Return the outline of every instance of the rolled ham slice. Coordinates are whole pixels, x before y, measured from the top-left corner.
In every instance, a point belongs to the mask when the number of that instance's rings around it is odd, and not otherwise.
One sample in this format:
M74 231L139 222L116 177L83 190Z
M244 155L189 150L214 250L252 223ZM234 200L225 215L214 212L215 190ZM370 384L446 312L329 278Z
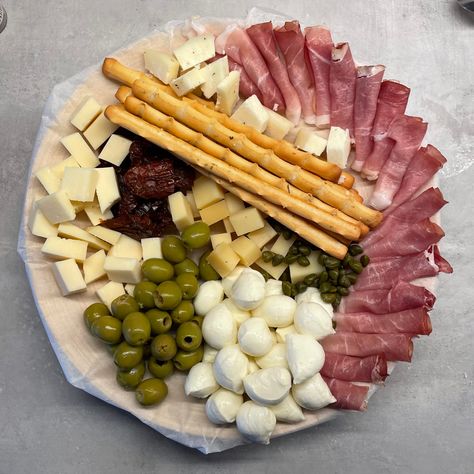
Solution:
M352 332L338 332L322 339L321 343L325 351L334 353L359 357L365 357L378 354L383 353L388 361L403 361L410 362L412 357L413 349L412 336L405 334L364 334Z
M357 70L348 43L338 43L332 50L329 83L331 102L331 113L330 118L331 126L336 126L349 131L352 138L354 135L354 108L357 74Z
M239 91L240 96L245 99L255 94L261 102L264 100L260 91L256 85L251 79L248 75L245 70L241 65L230 59L228 59L229 67L229 71L236 71L240 72Z
M273 27L271 21L250 26L246 31L262 55L266 63L271 75L281 92L285 103L286 113L287 118L296 125L299 121L301 116L301 104L298 95L289 78L287 68L273 33Z
M383 383L388 375L387 368L387 362L385 356L381 354L361 358L345 355L326 352L324 365L321 370L321 375L330 378L335 378L340 380L362 382Z
M375 66L363 66L357 67L357 75L355 96L354 109L354 133L356 148L355 158L351 166L355 171L360 172L366 159L372 150L372 143L371 133L377 109L377 103L385 67L380 64Z
M314 26L305 28L305 39L306 49L311 67L315 86L316 110L316 126L320 128L329 128L330 123L331 105L331 99L329 87L329 75L333 44L332 38L329 29L324 26Z
M347 410L364 411L367 409L367 399L369 387L365 386L356 385L350 382L339 380L332 378L323 377L331 392L337 401L331 405L333 407Z
M437 148L429 144L425 147L420 148L410 162L399 189L393 200L391 205L384 211L384 215L391 213L399 206L408 200L440 170L446 162L446 158L441 154Z
M432 328L427 309L423 307L419 307L399 312L380 315L375 315L369 312L349 313L335 313L334 316L336 323L337 330L343 332L353 332L367 334L392 334L399 333L417 335L430 335Z
M235 26L231 26L216 38L216 51L220 53L226 53L230 59L242 66L251 80L258 88L262 95L264 105L269 108L283 113L285 109L285 104L279 88L274 81L264 60L258 49L247 34L245 30Z
M387 137L387 132L391 122L395 117L403 115L405 112L410 92L409 88L395 81L386 80L382 82L377 103L377 109L371 134L373 141L372 151L365 161L361 172L363 176L370 180L376 180L380 170L390 154L394 144L393 140Z
M304 121L309 124L316 124L315 104L316 105L313 79L305 58L305 39L301 31L300 26L298 21L288 21L283 26L275 29L274 34L280 50L284 57L289 78L298 95Z
M370 312L376 314L386 314L421 307L431 310L435 302L436 298L430 291L423 287L414 285L403 281L399 281L390 290L384 289L351 291L349 295L343 298L338 308L339 313Z

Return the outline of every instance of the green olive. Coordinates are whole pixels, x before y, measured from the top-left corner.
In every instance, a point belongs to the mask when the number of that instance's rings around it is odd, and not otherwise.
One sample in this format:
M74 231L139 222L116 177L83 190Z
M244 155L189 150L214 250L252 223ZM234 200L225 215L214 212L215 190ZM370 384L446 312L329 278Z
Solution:
M137 301L131 296L127 294L123 294L113 300L111 305L112 315L119 319L123 321L127 315L133 312L139 311L139 307Z
M361 246L356 244L354 244L349 246L349 253L351 256L355 256L363 253L363 250Z
M109 310L105 304L101 303L93 303L85 309L83 315L85 324L90 331L92 322L97 319L101 317L101 316L110 315Z
M182 298L182 293L180 288L178 284L174 281L166 281L159 284L156 290L153 294L156 307L163 310L170 310L175 308L181 302Z
M211 252L209 249L208 251L204 252L200 258L199 263L199 273L202 279L206 281L215 280L221 279L219 275L209 263L207 260L207 258Z
M336 299L336 293L321 293L321 298L323 302L328 303L334 303L334 302Z
M149 320L144 313L136 311L127 315L122 324L122 331L124 338L130 345L137 346L142 346L147 342L151 334L151 325Z
M148 310L145 314L149 321L151 325L151 333L154 335L162 334L167 332L171 329L172 321L171 317L169 313L155 308Z
M154 405L163 401L166 397L168 393L168 389L166 383L162 379L154 378L150 378L141 382L138 386L135 391L136 400L143 406L149 406Z
M122 335L122 322L118 319L112 316L104 315L97 319L92 322L91 328L91 332L101 340L108 344L115 344L121 341Z
M151 351L154 358L164 361L172 359L175 355L177 351L177 346L174 337L169 334L160 334L153 339L151 345Z
M173 360L175 368L180 371L186 371L190 369L195 365L201 361L203 356L203 346L201 345L194 351L189 352L187 351L179 350L175 356Z
M186 258L181 262L174 265L175 275L180 275L184 273L188 273L193 274L197 279L199 276L199 268L194 261L188 258Z
M124 369L130 369L134 367L140 363L143 357L143 346L132 346L125 341L122 341L117 347L114 354L114 362L119 368Z
M203 322L204 316L198 315L194 315L190 322L192 322L196 324L201 328L202 328L202 324Z
M262 260L267 263L268 263L272 260L275 255L273 252L267 250L262 253Z
M196 249L201 248L208 244L210 240L210 228L206 223L202 222L196 222L187 227L181 234L181 238L185 246L191 249Z
M362 255L360 259L360 262L364 268L365 267L370 263L370 257L367 255Z
M187 300L184 300L176 306L171 312L171 317L174 323L179 324L189 321L193 318L194 314L194 307L191 301Z
M160 283L169 279L173 278L174 274L174 270L173 265L164 259L160 258L151 258L143 262L142 266L142 270L143 274L146 278L152 282L156 283Z
M138 304L141 309L145 309L154 308L155 306L153 295L153 293L156 289L157 285L151 281L142 281L135 286L134 291L134 297Z
M188 300L194 298L198 290L199 286L198 280L193 274L189 273L184 273L177 276L175 280L181 290L183 299Z
M148 369L152 376L158 378L163 379L173 374L174 370L173 360L163 361L159 361L152 357L148 359Z
M171 263L178 263L183 261L186 257L186 249L183 244L183 243L178 237L174 236L166 236L162 242L162 251L164 259Z
M201 345L202 341L202 333L200 327L191 321L182 323L177 329L176 334L176 342L179 348L186 351L193 351L197 349Z
M282 283L282 288L283 294L287 296L291 296L292 290L292 286L290 282L284 281Z
M134 390L139 384L142 380L145 373L145 365L143 361L138 364L138 365L127 370L118 369L116 376L117 383L121 386L126 390Z

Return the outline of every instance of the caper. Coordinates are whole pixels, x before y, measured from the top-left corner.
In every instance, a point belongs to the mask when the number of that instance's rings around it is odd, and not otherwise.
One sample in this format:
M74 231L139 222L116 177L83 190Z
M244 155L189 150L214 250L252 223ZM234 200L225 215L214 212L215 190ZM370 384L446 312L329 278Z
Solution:
M299 251L298 247L293 244L290 248L287 254L287 256L292 255L296 255L296 257L299 253Z
M360 254L363 253L363 250L361 246L356 244L354 244L349 246L349 252L351 256L355 256Z
M266 282L267 281L273 277L266 271L262 269L259 269L259 271L264 278Z
M334 308L335 308L340 304L342 297L340 294L336 293L335 294L335 298L333 303L332 303Z
M343 265L348 265L350 260L351 260L351 256L350 256L349 252L347 252L342 261Z
M207 258L212 251L208 250L201 255L199 262L199 273L202 279L206 281L215 280L220 279L219 275L215 270L209 263L207 260Z
M163 256L168 262L175 263L179 263L183 261L186 257L186 249L182 241L178 237L174 236L165 236L162 242L162 250Z
M321 298L323 302L331 304L332 303L336 300L336 293L321 293Z
M85 309L83 315L85 324L90 331L92 322L97 319L101 317L101 316L110 315L109 310L105 304L101 303L93 303Z
M327 282L329 278L328 272L327 271L323 271L319 276L319 283L321 284Z
M284 260L284 256L279 254L275 254L272 259L272 266L276 266L280 265L283 261Z
M352 259L349 263L350 268L357 274L359 274L363 271L363 267L361 264L361 263L354 259Z
M331 282L336 283L337 283L339 275L339 271L337 270L330 270L328 273L329 279Z
M297 259L298 264L304 267L310 266L309 265L310 263L308 258L305 256L300 255Z
M360 262L364 268L365 267L370 263L370 257L367 255L362 255L360 259Z
M325 265L328 270L334 269L338 269L341 263L341 261L333 257L329 257L331 256L327 257L325 261Z
M181 234L181 239L185 246L191 249L196 249L201 248L208 244L210 240L210 228L206 223L202 222L196 222L187 227Z
M199 269L195 262L192 260L188 258L186 258L181 262L174 265L174 270L176 275L178 276L184 273L189 273L193 274L197 279L199 276Z
M343 287L348 288L351 286L351 283L348 277L344 275L344 276L340 277L342 276L339 277L338 282L339 286Z
M318 257L318 261L321 265L325 266L326 260L328 257L328 255L324 253L320 253Z
M284 258L284 262L288 264L289 265L297 261L297 260L299 256L298 254L289 254Z
M172 323L171 315L167 312L155 308L147 311L145 314L149 321L151 326L151 333L154 335L162 334L167 332L171 329Z
M141 382L138 386L135 391L135 395L138 402L142 405L147 406L154 405L163 401L166 397L168 393L168 389L166 384L163 380L156 378L151 378Z
M308 275L304 278L304 282L307 286L311 286L314 283L318 276L314 273Z
M283 281L282 284L282 288L283 294L287 296L291 296L292 292L292 287L291 283L287 281Z
M145 373L145 365L143 361L136 366L126 370L118 369L116 376L117 383L121 386L126 390L133 390L142 380Z
M298 294L296 287L297 286L293 284L291 290L291 297L295 298L294 297Z
M303 245L299 247L299 251L300 255L307 256L309 256L311 253L311 249L308 247L304 245Z
M337 291L340 295L345 296L347 296L349 293L349 289L343 286L339 286L337 287Z
M332 293L337 291L337 288L329 282L325 282L320 284L320 292L323 293Z
M300 282L299 282L294 285L295 287L296 293L298 294L303 292L307 289L307 285L302 281Z
M262 260L266 263L271 262L275 254L272 252L267 250L262 253Z
M284 271L281 275L279 279L279 280L284 281L292 282L291 281L291 275L289 267L284 270Z
M356 283L357 281L357 275L353 273L347 273L346 276L347 280L349 280L349 281L352 285Z
M291 230L287 229L283 231L282 234L285 240L289 240L293 235L293 232Z

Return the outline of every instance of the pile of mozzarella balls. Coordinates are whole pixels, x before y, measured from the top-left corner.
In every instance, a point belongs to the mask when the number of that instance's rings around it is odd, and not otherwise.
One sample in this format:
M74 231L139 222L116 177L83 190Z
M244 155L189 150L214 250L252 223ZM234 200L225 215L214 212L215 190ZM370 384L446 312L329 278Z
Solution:
M207 281L201 285L194 301L196 314L205 315L202 325L202 333L206 343L203 360L192 368L186 378L185 395L207 399L205 409L209 420L218 425L236 422L239 432L251 441L268 444L277 421L292 423L300 422L305 418L302 409L316 410L336 401L319 372L324 363L325 357L324 351L318 340L334 332L332 321L333 307L323 302L317 289L309 288L294 299L283 294L281 281L273 280L266 281L260 273L249 268L239 267L221 281ZM244 402L244 394L249 400Z

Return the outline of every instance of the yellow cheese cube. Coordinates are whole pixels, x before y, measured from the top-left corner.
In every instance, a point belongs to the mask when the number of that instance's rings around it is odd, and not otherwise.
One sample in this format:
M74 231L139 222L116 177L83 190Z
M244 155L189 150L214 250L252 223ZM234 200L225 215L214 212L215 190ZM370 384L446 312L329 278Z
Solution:
M211 244L213 248L214 249L223 243L231 244L232 240L230 233L220 233L218 234L212 234L210 238L211 240Z
M122 283L114 282L111 281L96 291L96 293L100 300L111 310L111 305L113 300L125 293L124 287Z
M147 238L141 239L142 251L143 261L151 258L163 258L161 244L162 239L158 237L153 238Z
M121 234L119 239L115 245L113 245L108 254L108 256L111 256L127 258L133 258L138 260L142 260L142 248L141 243L127 236L128 235Z
M117 257L108 255L105 259L104 265L104 269L106 272L109 279L116 282L136 284L140 282L141 278L141 268L139 259L131 258Z
M264 227L265 222L261 214L257 209L252 207L248 207L234 214L229 217L230 222L234 228L237 235L240 236Z
M224 227L225 227L225 231L231 234L236 232L232 224L231 223L229 218L225 218L223 221Z
M179 77L171 81L170 85L173 90L178 96L182 96L192 91L198 87L206 82L208 78L208 71L194 67Z
M61 189L66 192L70 200L85 202L90 202L94 200L95 193L98 180L98 175L95 168L80 168L70 167L64 169L64 175L61 184Z
M247 236L260 248L262 248L275 237L277 233L273 227L266 221L264 227L255 231L250 232Z
M286 255L296 239L296 236L293 236L289 239L288 240L284 238L283 234L281 234L270 249L273 253L281 255L286 256Z
M259 247L251 240L245 236L241 236L232 242L231 246L234 251L240 258L240 262L244 265L248 267L257 261L261 256L261 251Z
M126 157L129 153L130 146L132 141L115 134L110 136L110 137L99 155L99 159L109 162L116 166L120 166Z
M145 68L152 74L166 84L169 84L172 80L177 78L179 70L179 63L173 56L153 49L145 50L144 55Z
M200 218L200 216L198 208L197 208L193 193L192 191L188 191L186 194L186 197L191 207L191 208L193 215L194 218Z
M202 176L195 180L192 189L196 205L199 210L223 199L224 199L224 192L222 188L216 183L212 180L206 177Z
M86 284L81 272L75 260L71 259L53 263L53 272L54 276L63 296L67 296L73 294L86 291Z
M203 35L195 36L172 51L178 61L182 69L185 70L197 65L214 57L215 53L214 37L210 34L205 34Z
M109 243L113 245L117 244L119 240L122 235L120 232L98 225L96 226L86 227L86 231L104 241Z
M110 219L114 217L112 211L108 210L104 213L101 212L98 203L93 203L84 207L84 211L93 226L97 226L102 222L106 220Z
M217 95L216 102L216 106L217 110L230 116L235 106L239 99L239 95L240 71L231 71L222 81L218 83L216 90Z
M62 138L60 141L68 151L77 163L82 167L91 168L96 167L99 163L99 161L93 150L92 150L84 139L79 132L77 132Z
M243 201L238 197L231 193L226 193L224 197L225 200L229 211L229 215L233 214L244 209L245 205Z
M103 168L98 168L96 171L98 177L96 187L96 192L101 212L104 213L111 209L112 206L120 200L120 194L114 168L110 167Z
M39 169L35 174L36 177L40 182L49 195L58 191L61 186L61 181L60 179L50 166L46 166Z
M90 247L98 250L102 249L107 251L111 248L110 244L102 240L91 234L85 230L71 223L61 223L58 228L58 235L62 237L70 238L80 240L88 243Z
M76 213L73 206L64 190L61 190L40 199L37 202L39 208L48 221L53 224L70 221L75 219Z
M79 165L75 159L71 156L69 156L69 157L61 161L55 165L51 166L51 169L61 180L64 174L64 170L68 167L79 167Z
M86 97L78 106L72 115L70 120L71 124L81 131L84 131L94 120L102 111L102 107L98 103L93 97Z
M73 259L81 263L86 259L88 243L82 241L57 237L48 237L42 247L41 251L48 256L60 260L69 259Z
M318 262L318 258L320 253L319 251L314 251L307 257L310 263L309 265L305 267L298 264L297 262L290 264L290 274L292 283L297 283L303 280L307 275L314 274L319 274L324 271L324 267Z
M190 225L194 223L194 219L191 207L188 201L182 192L177 192L168 196L168 203L172 219L177 228L180 232Z
M260 268L264 270L272 276L272 278L277 279L277 281L289 265L285 263L284 262L276 266L273 266L271 261L269 262L265 262L260 258L255 262Z
M50 223L46 218L36 203L34 203L31 210L28 222L28 226L32 234L36 236L45 238L57 236L58 230L57 226Z
M92 123L85 131L83 135L95 151L118 129L118 125L114 124L105 117L104 112L102 112Z
M223 56L223 57L211 63L206 66L208 79L201 87L202 92L206 98L210 98L216 93L218 84L229 75L229 71L228 60L227 56Z
M107 275L104 269L104 264L106 255L104 250L100 250L88 257L86 259L83 264L84 278L86 285L101 278Z
M216 271L223 278L230 274L232 271L238 264L241 258L235 253L230 244L222 243L215 249L211 252L207 258L208 262Z
M229 211L225 200L222 200L200 210L200 214L202 221L209 225L215 224L216 222L220 221L229 216Z

